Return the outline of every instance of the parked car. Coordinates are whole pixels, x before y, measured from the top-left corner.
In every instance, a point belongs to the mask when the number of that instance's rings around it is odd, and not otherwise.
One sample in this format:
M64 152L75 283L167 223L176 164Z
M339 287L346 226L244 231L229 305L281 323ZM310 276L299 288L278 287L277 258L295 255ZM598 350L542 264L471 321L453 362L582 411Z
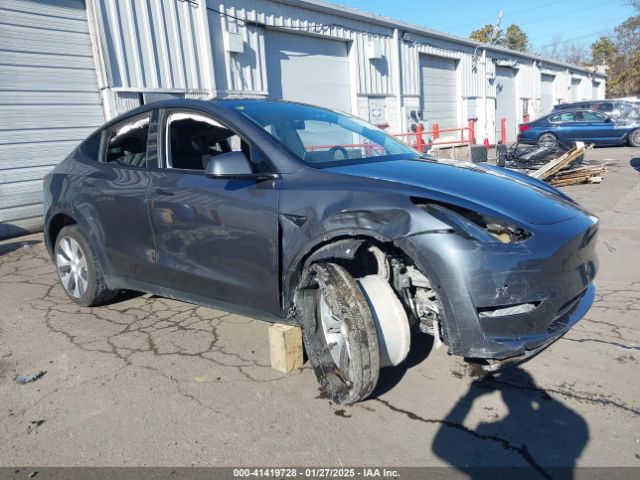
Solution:
M605 114L593 110L575 109L555 112L530 122L519 124L518 143L535 144L552 147L559 145L569 145L576 141L582 141L599 145L623 145L640 146L640 122L636 120L615 119Z
M606 114L614 118L618 118L626 116L630 111L637 108L637 104L633 102L622 100L593 100L591 101L584 101L559 104L554 106L553 112L568 110L583 109L595 110Z
M73 301L84 306L100 305L125 288L251 315L266 320L300 325L308 358L323 389L337 402L349 404L369 396L377 383L380 367L400 365L409 352L412 327L431 334L453 354L494 369L531 358L570 329L590 309L595 293L597 219L559 191L531 177L497 167L441 161L425 156L377 128L354 117L326 109L294 103L256 100L197 101L180 99L146 105L114 119L92 134L45 178L45 240L64 290Z

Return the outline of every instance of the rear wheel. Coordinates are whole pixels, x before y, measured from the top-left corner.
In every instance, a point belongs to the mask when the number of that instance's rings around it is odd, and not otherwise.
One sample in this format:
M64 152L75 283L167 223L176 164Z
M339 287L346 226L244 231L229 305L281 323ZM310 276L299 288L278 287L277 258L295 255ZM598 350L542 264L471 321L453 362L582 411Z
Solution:
M302 313L301 324L306 351L320 385L327 395L337 404L351 404L364 399L371 394L377 383L380 365L380 354L376 328L371 310L356 280L341 266L331 263L323 263L311 265L313 278L308 287L302 290Z
M84 306L93 306L105 302L114 296L114 292L106 288L102 268L89 242L75 224L63 228L57 236L55 244L55 262L60 281L67 295L75 302Z
M554 147L558 146L559 142L557 136L551 133L544 133L539 137L537 142L539 146L546 147Z
M631 146L636 147L640 147L640 129L635 129L630 133L629 138L629 142Z

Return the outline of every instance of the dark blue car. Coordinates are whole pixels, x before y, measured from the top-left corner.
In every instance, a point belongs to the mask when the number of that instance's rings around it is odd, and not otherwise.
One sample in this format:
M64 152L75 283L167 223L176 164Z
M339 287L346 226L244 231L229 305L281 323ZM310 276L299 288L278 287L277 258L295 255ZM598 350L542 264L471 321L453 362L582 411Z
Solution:
M94 306L112 299L121 289L135 290L300 326L307 355L325 393L337 403L352 403L367 397L377 384L380 367L399 365L409 354L412 328L431 334L453 354L492 370L529 359L563 335L586 314L595 297L597 219L551 186L532 177L498 167L442 161L427 157L372 125L346 114L307 105L265 100L226 100L202 101L176 99L145 105L109 122L87 138L44 179L45 241L65 292L77 305Z
M541 146L556 146L560 144L570 144L576 141L581 141L598 145L628 145L640 147L640 122L636 120L617 120L601 112L585 109L573 109L554 112L531 122L519 125L518 142L528 144L537 144Z

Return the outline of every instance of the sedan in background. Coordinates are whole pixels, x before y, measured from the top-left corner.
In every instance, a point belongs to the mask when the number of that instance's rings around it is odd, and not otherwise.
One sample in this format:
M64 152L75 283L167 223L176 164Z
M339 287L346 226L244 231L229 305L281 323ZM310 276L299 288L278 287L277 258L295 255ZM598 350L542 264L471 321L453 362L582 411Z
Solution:
M554 147L560 145L570 145L574 142L581 141L598 145L628 145L640 147L640 122L636 119L615 119L599 111L580 109L555 112L530 122L519 125L518 143L537 144L541 146Z

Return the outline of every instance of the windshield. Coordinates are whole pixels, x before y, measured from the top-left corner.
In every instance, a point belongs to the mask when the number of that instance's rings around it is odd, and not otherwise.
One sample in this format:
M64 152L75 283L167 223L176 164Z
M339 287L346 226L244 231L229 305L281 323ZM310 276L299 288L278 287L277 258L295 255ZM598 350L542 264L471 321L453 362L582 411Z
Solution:
M633 120L635 121L640 120L640 108L638 107L631 107L626 113L622 114L620 118L623 120Z
M280 102L243 102L232 107L239 112L248 117L259 125L304 163L317 168L382 160L389 160L396 156L405 157L419 157L418 153L405 143L391 136L374 126L349 115L306 105Z

